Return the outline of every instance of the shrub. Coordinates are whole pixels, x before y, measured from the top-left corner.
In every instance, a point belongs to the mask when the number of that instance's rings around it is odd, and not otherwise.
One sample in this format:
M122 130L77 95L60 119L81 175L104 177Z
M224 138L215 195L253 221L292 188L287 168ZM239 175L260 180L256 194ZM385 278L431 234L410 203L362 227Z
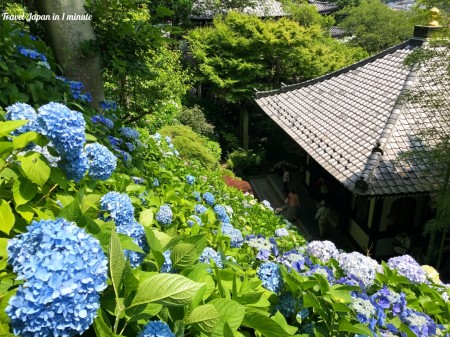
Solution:
M230 168L234 170L234 172L242 170L242 175L255 174L258 172L258 168L262 160L262 153L256 153L251 150L237 149L228 155L227 163Z
M192 108L184 107L180 113L179 118L180 123L187 126L191 127L193 131L205 136L209 136L213 134L214 130L214 126L207 121L203 112L199 105L195 105Z
M253 195L253 191L249 182L242 180L238 178L234 178L229 176L224 176L224 180L227 186L229 186L237 189L245 193L252 193Z
M185 159L198 161L203 167L210 169L216 169L219 163L218 161L220 157L220 148L218 144L206 138L195 133L190 127L181 125L173 125L171 126L166 126L159 130L162 136L168 136L172 138L175 148L179 151L181 156Z

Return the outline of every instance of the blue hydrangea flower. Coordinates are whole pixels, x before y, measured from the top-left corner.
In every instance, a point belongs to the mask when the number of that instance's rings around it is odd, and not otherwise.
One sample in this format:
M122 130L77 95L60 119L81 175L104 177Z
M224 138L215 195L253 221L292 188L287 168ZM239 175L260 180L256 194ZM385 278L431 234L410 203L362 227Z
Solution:
M297 317L298 317L302 320L308 318L310 313L308 308L304 308L302 309L297 313Z
M107 110L116 111L117 107L117 103L115 101L111 100L103 100L100 102L100 106L103 110Z
M287 229L285 228L277 228L274 233L276 237L281 238L287 236L289 236L289 233Z
M130 154L128 152L121 150L118 152L120 153L120 157L122 158L125 163L129 163L130 162L132 158Z
M256 257L256 259L263 261L268 261L271 254L270 250L266 249L260 249L257 254Z
M113 220L117 227L120 226L127 225L135 221L134 216L134 208L131 201L130 197L126 194L122 194L117 192L109 192L103 196L100 201L100 205L102 210L108 212L109 216L105 218L106 221Z
M120 134L127 138L132 140L137 139L140 137L140 133L135 129L128 127L123 127L119 129Z
M161 139L161 135L158 133L154 133L156 134L152 135L152 137L155 141L159 142Z
M344 253L340 254L337 258L340 267L346 275L352 275L360 279L365 286L365 287L369 287L374 283L377 271L379 274L383 270L376 260L357 252L353 252L351 253Z
M215 199L212 193L208 192L205 192L202 197L203 197L203 199L207 204L211 206L214 205L215 201Z
M214 248L206 247L199 258L199 262L205 263L209 264L211 259L212 259L217 266L219 268L223 268L223 265L222 260L220 254L213 249Z
M261 264L258 268L257 273L258 277L261 279L263 287L275 293L279 293L283 286L283 282L280 270L278 265L274 262L266 262Z
M5 311L11 319L10 324L15 334L27 337L70 336L80 335L89 328L97 314L99 306L99 292L106 288L107 272L107 259L101 248L99 241L74 224L62 218L54 220L33 221L31 225L27 227L28 232L17 236L8 242L8 250L9 262L18 275L17 280L24 280L24 284L19 286L16 294L11 298Z
M72 95L74 99L90 103L92 100L92 95L89 93L72 92Z
M222 205L215 205L214 207L214 211L216 214L219 220L226 223L230 222L230 219L227 213L226 208Z
M186 178L186 180L189 185L193 185L195 182L195 177L191 175L187 175Z
M223 234L230 237L231 239L230 243L230 247L235 248L240 248L244 242L243 238L242 233L239 229L234 228L231 224L227 223L223 223L221 227L222 234Z
M276 310L280 311L283 315L284 317L288 318L292 316L296 311L302 301L298 300L293 297L292 293L288 292L283 292L278 298L278 302L276 306L275 305L275 310Z
M98 143L90 143L85 146L85 148L89 162L89 176L94 179L105 180L109 178L112 174L116 168L117 160L114 154L106 147Z
M160 271L164 273L170 273L172 270L172 262L170 257L171 253L171 250L168 250L163 253L164 259L165 259Z
M86 141L85 134L85 122L82 114L71 110L65 106L59 103L52 102L42 106L38 110L39 114L37 120L41 128L41 133L48 137L52 142L56 150L63 156L72 154L82 150Z
M126 142L125 145L127 147L128 151L132 152L136 149L135 145L129 142Z
M391 290L384 286L384 287L371 296L370 298L372 302L377 304L377 305L385 310L389 309L394 317L405 311L407 306L405 293L397 293Z
M169 205L164 205L160 206L159 210L156 214L156 220L162 225L166 226L171 224L173 215L172 212L172 211Z
M107 136L107 138L112 147L117 149L118 147L122 142L122 140L118 138L111 136Z
M192 217L191 215L187 221L187 223L189 227L193 227L195 225L193 224L198 224L199 226L203 226L202 219L195 215L192 215Z
M377 309L369 299L364 297L355 296L352 302L349 306L356 312L356 317L358 321L362 323L367 324L369 328L373 331L375 326L377 322Z
M165 322L159 321L150 321L144 328L137 336L138 337L175 337L175 336L170 329L170 328Z
M16 103L5 108L7 112L5 116L5 120L28 120L28 123L14 130L11 134L16 136L26 132L33 131L40 132L39 126L37 123L37 114L33 107L25 103Z
M108 129L112 129L114 126L114 122L110 119L101 115L96 115L91 118L91 120L92 122L97 124L98 123L104 124Z
M309 255L314 257L318 259L323 263L327 262L327 261L332 258L336 259L339 254L339 252L333 242L329 241L312 241L307 244L306 253Z
M167 144L170 145L172 144L172 140L170 136L166 136L165 139Z
M194 191L193 194L196 201L199 202L201 201L201 196L200 192L196 191Z
M436 335L437 325L429 316L424 313L408 308L402 313L401 317L404 323L406 323L413 332L415 332L416 336L421 337L425 337L432 336Z
M388 259L388 265L390 269L397 270L397 273L409 279L411 282L420 284L427 282L427 277L425 271L421 267L411 256L407 255L398 256Z
M207 210L207 208L203 205L199 204L195 206L194 210L197 215L200 215L206 212Z
M153 181L152 185L155 187L159 187L160 185L160 183L158 179L156 178L154 178Z
M132 238L133 242L139 246L144 252L149 253L149 245L148 245L144 229L138 222L134 221L129 224L121 226L116 227L116 231L119 233L124 234ZM145 254L129 250L124 250L125 257L129 259L131 267L135 268L141 265L144 258L145 258Z
M78 151L74 151L69 154L62 155L62 160L57 163L64 172L65 172L67 179L72 180L78 182L82 179L89 168L89 162L85 150L80 150Z
M39 60L46 62L47 62L47 59L45 55L36 51L37 50L28 49L21 46L17 47L17 48L20 54L21 54L32 59Z
M141 178L142 177L132 176L131 179L132 180L134 184L140 185L141 184L145 184L145 179Z

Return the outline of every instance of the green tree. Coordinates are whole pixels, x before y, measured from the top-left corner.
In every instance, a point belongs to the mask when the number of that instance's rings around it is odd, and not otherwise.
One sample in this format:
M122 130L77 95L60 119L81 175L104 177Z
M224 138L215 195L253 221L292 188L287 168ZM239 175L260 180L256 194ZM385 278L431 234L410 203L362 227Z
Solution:
M303 27L290 19L270 20L264 21L254 16L230 12L227 16L215 18L212 26L192 30L186 37L189 42L198 81L209 86L212 94L228 102L234 103L252 100L254 93L254 87L262 90L280 87L281 82L298 82L310 79L338 69L354 62L367 55L362 49L348 47L324 35L319 26Z
M289 14L291 19L297 22L304 27L310 27L314 25L318 25L325 29L327 29L333 25L334 25L335 21L332 16L324 15L319 14L317 7L306 2L299 2L295 0L283 0L283 9Z
M406 40L412 36L414 24L411 13L404 11L395 11L390 8L379 0L363 0L359 6L355 7L347 7L339 13L347 16L339 25L343 28L353 33L354 37L348 44L361 47L372 54L376 53L402 42Z
M423 118L416 118L417 127L420 131L416 141L423 145L413 150L404 155L414 165L420 164L431 169L426 173L437 180L438 184L434 186L435 190L431 197L430 207L435 211L435 216L426 224L424 233L430 236L426 258L428 263L432 263L439 267L441 262L447 236L450 226L450 102L448 98L450 94L450 47L449 39L450 35L450 30L446 28L441 30L435 38L430 41L427 47L416 50L406 62L419 70L415 86L405 96L406 107L415 107L418 114L425 115L429 122L425 122ZM436 239L440 233L440 241L436 245Z

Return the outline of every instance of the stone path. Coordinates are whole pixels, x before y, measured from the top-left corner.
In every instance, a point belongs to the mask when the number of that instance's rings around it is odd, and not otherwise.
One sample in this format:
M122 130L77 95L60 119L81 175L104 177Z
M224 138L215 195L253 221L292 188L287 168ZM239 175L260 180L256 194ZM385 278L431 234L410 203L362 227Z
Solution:
M319 240L319 231L318 226L314 218L317 210L317 202L309 195L307 191L300 182L300 178L295 175L291 175L291 185L296 187L299 197L300 205L299 216L295 224L299 230L300 234L308 241ZM283 184L281 176L275 175L259 176L250 178L249 181L255 193L255 195L260 201L265 200L269 201L274 209L284 206ZM350 252L351 251L357 250L345 236L329 225L325 239L334 242L337 248Z

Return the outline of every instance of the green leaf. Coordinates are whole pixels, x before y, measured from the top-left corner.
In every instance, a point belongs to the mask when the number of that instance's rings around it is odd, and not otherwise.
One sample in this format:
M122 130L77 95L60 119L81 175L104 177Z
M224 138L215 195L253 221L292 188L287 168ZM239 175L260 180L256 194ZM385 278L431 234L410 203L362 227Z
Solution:
M59 217L62 217L69 221L73 221L73 222L77 223L78 226L82 227L86 226L86 221L80 208L77 200L75 199L69 204L63 208L59 214Z
M35 213L31 205L29 204L22 204L24 205L16 206L15 208L16 212L20 214L20 216L28 222L32 222L31 221L33 218Z
M112 327L110 322L102 308L101 307L98 311L98 315L97 316L94 320L93 325L97 337L114 337L114 333L112 331Z
M357 334L365 335L369 336L373 335L372 331L365 325L360 323L356 323L356 324L352 323L346 319L344 318L339 321L338 326L338 330L341 331L345 332L349 332Z
M254 312L250 312L245 314L242 324L247 327L252 328L260 333L265 337L290 337L290 335L276 322L270 318Z
M140 223L145 227L149 227L152 225L154 216L153 211L149 209L144 209L140 214L139 219L139 223Z
M193 310L185 322L187 324L193 324L195 328L202 332L207 333L213 331L218 321L220 320L221 316L217 310L215 309L214 305L209 304L205 304L198 307Z
M131 305L131 308L133 306L155 302L169 306L176 305L184 305L189 303L203 285L203 283L197 283L183 276L175 274L158 274L148 278L138 285L138 289Z
M13 131L21 126L22 126L28 123L28 120L14 120L10 121L0 122L0 135L3 136L7 136L9 135L11 131Z
M227 322L232 330L237 330L242 322L245 312L245 307L230 299L221 298L223 299L217 299L213 300L209 303L215 306L216 309L221 315L224 319L225 322Z
M289 325L287 322L285 317L278 311L277 312L272 318L272 319L280 325L289 335L293 335L297 332L298 328L294 326Z
M134 251L140 253L145 254L145 253L140 246L136 244L130 236L123 234L119 233L118 235L120 239L121 245L123 249L128 250Z
M89 142L96 142L97 140L97 139L94 135L86 133L86 140Z
M29 181L28 179L22 179L24 178L16 180L13 186L13 196L16 206L22 205L33 199L38 191L37 186Z
M109 261L111 278L115 294L117 300L119 297L121 284L123 277L125 265L125 259L119 237L114 228L111 231L110 243L109 252Z
M14 149L18 149L26 147L29 143L35 140L38 136L39 135L35 132L27 132L13 138L13 143Z
M197 260L199 255L197 252L196 246L192 244L186 243L181 243L173 247L170 257L172 261L173 267L176 268L184 269L194 264Z
M66 189L68 184L67 178L61 169L56 167L51 167L51 171L50 178L52 182L58 184L62 189Z
M9 234L14 225L15 221L15 219L14 215L10 206L5 200L1 199L0 200L0 229L3 233Z
M44 156L39 153L28 153L19 159L21 162L21 166L27 178L39 186L43 186L47 181L50 177L51 168L46 161Z

